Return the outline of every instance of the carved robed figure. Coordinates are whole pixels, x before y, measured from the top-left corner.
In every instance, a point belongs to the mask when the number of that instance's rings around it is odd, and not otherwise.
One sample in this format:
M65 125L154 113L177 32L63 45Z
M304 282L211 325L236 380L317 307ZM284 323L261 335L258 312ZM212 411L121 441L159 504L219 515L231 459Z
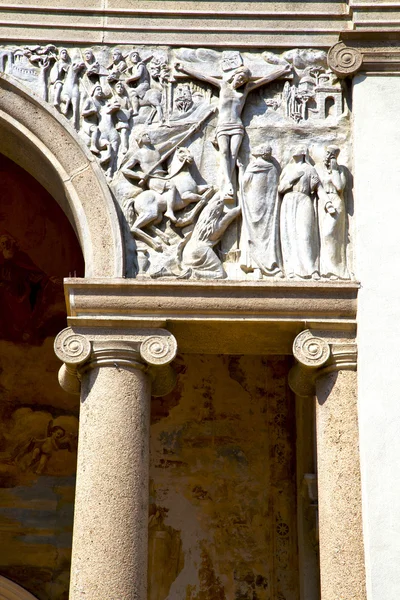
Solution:
M340 150L337 146L329 145L326 149L325 159L323 164L317 167L319 177L329 200L328 204L318 203L318 213L320 236L320 270L321 276L333 279L350 279L346 261L346 206L344 196L346 184L346 177L344 167L338 165L337 160Z
M305 146L299 146L294 150L292 160L282 171L279 184L279 191L282 195L281 216L280 222L281 226L281 241L284 266L286 276L290 278L297 277L319 279L319 267L318 263L319 251L319 239L316 210L313 196L322 188L315 168L307 161L307 150Z
M268 276L283 276L279 234L279 213L278 192L279 170L271 155L271 146L265 145L257 148L252 153L253 157L243 174L242 166L240 181L242 216L242 224L240 244L241 254L241 267L244 272L251 272L258 268L262 274Z

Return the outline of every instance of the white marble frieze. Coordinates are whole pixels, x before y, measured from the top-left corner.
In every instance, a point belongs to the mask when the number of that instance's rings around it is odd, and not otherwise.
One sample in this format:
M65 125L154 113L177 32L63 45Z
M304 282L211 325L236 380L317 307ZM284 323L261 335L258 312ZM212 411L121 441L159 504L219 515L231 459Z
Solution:
M350 164L350 124L345 87L328 67L325 51L294 49L280 53L158 47L125 47L61 48L54 45L0 48L0 70L16 78L67 118L100 164L127 223L137 249L137 277L196 279L351 279L351 224L352 206Z

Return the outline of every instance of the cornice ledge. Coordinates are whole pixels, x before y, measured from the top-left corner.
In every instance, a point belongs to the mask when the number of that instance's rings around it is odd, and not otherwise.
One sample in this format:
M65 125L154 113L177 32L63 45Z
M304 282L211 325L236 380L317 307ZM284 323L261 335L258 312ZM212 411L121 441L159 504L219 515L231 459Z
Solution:
M400 74L400 31L394 31L392 28L388 29L380 28L375 30L370 29L361 31L343 31L340 35L340 41L330 48L328 55L328 63L331 69L340 77L352 77L359 71L365 74L386 75L395 75Z
M144 321L184 319L217 319L234 318L272 319L293 318L299 320L315 319L334 320L355 320L358 290L360 286L357 282L249 282L224 280L212 282L182 281L167 280L145 281L134 279L89 279L69 278L64 280L68 315L70 323L88 325L100 319L111 323L123 319L129 327L128 321L140 319Z
M303 397L313 396L315 393L315 385L318 378L332 372L344 370L350 370L355 371L357 368L357 346L354 340L338 340L332 339L330 332L314 332L310 330L303 330L295 339L293 345L293 354L297 362L295 366L289 371L289 385L296 395Z
M64 363L59 370L59 382L62 388L70 394L80 394L80 383L82 374L93 368L106 366L116 368L138 369L148 373L152 380L152 396L161 396L170 392L175 384L175 374L170 364L177 354L177 343L175 337L167 330L158 328L136 329L129 335L116 335L112 332L97 330L79 330L69 327L60 332L56 337L54 344L55 355Z
M64 281L67 302L68 324L76 330L81 328L106 329L128 334L139 328L155 327L167 328L177 339L181 353L235 354L291 354L293 340L298 333L307 328L339 332L343 335L354 335L356 328L357 298L359 284L355 282L239 282L225 280L216 282L206 282L163 280L150 281L121 279L89 279L69 278Z

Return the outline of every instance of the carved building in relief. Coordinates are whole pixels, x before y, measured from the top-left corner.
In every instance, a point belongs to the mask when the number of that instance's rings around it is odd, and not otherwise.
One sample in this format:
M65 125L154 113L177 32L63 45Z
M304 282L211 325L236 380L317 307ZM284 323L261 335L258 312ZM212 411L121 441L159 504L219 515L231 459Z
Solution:
M120 207L132 236L132 274L140 278L261 280L275 278L352 279L351 189L345 171L351 169L349 138L349 117L343 85L328 67L325 52L318 50L289 50L282 52L248 52L162 47L60 48L50 44L46 46L7 48L2 49L2 68L56 108L76 130L103 170L116 201ZM300 171L290 167L292 156L299 144L304 146L304 168L312 174L307 193L309 211L292 218L287 210L289 188L302 187ZM293 254L312 256L312 268L295 268ZM333 144L337 146L344 166L338 166L336 155L327 167L324 155ZM268 168L278 175L292 172L285 186L276 186L275 177L267 176ZM270 159L254 158L260 145L271 148Z

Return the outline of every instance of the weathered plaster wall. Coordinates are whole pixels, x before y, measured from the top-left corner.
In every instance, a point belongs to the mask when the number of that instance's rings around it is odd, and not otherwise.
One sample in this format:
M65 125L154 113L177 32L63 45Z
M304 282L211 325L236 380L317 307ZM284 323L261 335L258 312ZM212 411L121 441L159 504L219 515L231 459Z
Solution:
M148 600L294 600L298 598L296 511L294 451L294 406L286 384L288 358L187 355L180 360L178 385L172 394L162 399L153 399L151 439L151 504L149 525L150 583Z
M76 464L76 445L78 429L78 401L61 390L57 380L59 362L53 352L53 336L66 325L65 305L63 297L62 277L74 272L83 275L82 255L74 233L67 219L56 203L34 179L11 161L0 155L0 453L0 573L26 588L41 600L67 600Z

